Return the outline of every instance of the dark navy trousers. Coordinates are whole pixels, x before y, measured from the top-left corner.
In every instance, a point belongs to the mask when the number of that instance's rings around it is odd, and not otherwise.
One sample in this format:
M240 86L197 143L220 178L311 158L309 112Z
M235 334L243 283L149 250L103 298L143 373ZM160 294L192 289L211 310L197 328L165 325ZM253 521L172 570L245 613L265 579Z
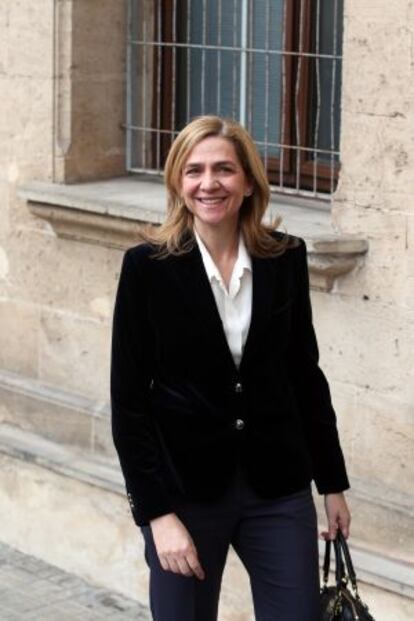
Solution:
M177 514L191 534L197 549L200 561L206 575L203 582L194 577L185 577L162 569L155 548L150 527L145 526L141 528L145 541L145 557L150 569L150 606L154 621L216 621L222 576L230 544L241 560L249 575L256 621L319 621L319 578L316 513L310 487L299 492L273 500L261 498L252 490L240 470L223 498L205 503L180 499Z

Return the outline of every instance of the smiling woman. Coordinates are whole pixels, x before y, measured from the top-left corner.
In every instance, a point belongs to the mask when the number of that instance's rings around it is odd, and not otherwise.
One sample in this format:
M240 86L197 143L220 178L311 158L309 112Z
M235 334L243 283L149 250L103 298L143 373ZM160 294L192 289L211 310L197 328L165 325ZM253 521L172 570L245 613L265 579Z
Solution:
M262 224L270 194L262 163L248 133L235 122L211 116L196 118L178 135L168 155L165 173L169 202L166 222L145 242L125 253L114 311L111 384L113 434L125 480L133 516L145 540L145 555L150 571L151 610L155 621L216 621L222 574L230 544L239 556L250 576L256 620L319 621L319 594L317 524L310 483L313 478L320 493L324 495L329 528L323 535L333 539L338 528L348 537L350 517L343 491L349 486L327 382L318 364L318 349L312 323L305 243Z

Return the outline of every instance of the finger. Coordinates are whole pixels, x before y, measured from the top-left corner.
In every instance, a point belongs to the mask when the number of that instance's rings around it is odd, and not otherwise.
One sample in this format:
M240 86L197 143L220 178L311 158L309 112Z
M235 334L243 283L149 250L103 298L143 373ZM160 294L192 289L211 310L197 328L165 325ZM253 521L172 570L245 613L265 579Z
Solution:
M345 538L345 539L349 538L350 532L350 517L349 515L340 520L340 528L342 533Z
M190 577L194 575L194 574L186 559L185 558L181 558L176 560L179 570L179 571L183 576Z
M205 573L199 561L197 553L196 552L194 553L190 553L187 557L187 561L192 571L197 578L203 581L205 577Z
M328 527L329 531L329 537L332 541L333 540L336 538L338 527L338 523L336 522L331 522Z
M160 564L163 570L168 571L170 571L170 568L169 563L167 557L163 556L164 555L159 555L159 558Z
M170 571L176 574L180 574L181 573L180 568L176 559L172 557L168 557L168 561L169 569Z

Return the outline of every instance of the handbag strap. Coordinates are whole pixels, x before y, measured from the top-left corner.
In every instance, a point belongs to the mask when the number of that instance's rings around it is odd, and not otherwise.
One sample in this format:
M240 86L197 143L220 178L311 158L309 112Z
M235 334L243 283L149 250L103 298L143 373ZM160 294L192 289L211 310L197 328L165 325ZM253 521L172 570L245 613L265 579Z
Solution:
M334 541L335 563L335 578L338 589L345 583L346 583L347 579L344 562L342 556L342 549L340 545L337 536Z
M323 581L325 585L327 585L329 577L330 562L331 542L330 540L326 540L325 543L325 551L323 567Z
M335 560L335 579L337 587L340 588L346 577L345 574L345 568L342 556L341 548L336 538L333 542L334 546ZM329 539L325 541L325 551L323 569L323 581L326 586L329 578L330 563L331 551L332 543Z
M345 538L340 530L338 530L337 537L338 544L342 551L345 561L348 575L352 585L353 589L357 592L357 579L349 549L347 542Z

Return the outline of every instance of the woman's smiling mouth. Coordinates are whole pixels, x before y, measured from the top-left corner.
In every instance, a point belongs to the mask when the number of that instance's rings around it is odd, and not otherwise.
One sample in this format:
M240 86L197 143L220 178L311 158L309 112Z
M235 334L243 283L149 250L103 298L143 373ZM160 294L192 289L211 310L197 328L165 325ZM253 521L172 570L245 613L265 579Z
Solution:
M228 197L213 197L205 198L197 197L196 200L206 205L211 205L218 204L224 201Z

